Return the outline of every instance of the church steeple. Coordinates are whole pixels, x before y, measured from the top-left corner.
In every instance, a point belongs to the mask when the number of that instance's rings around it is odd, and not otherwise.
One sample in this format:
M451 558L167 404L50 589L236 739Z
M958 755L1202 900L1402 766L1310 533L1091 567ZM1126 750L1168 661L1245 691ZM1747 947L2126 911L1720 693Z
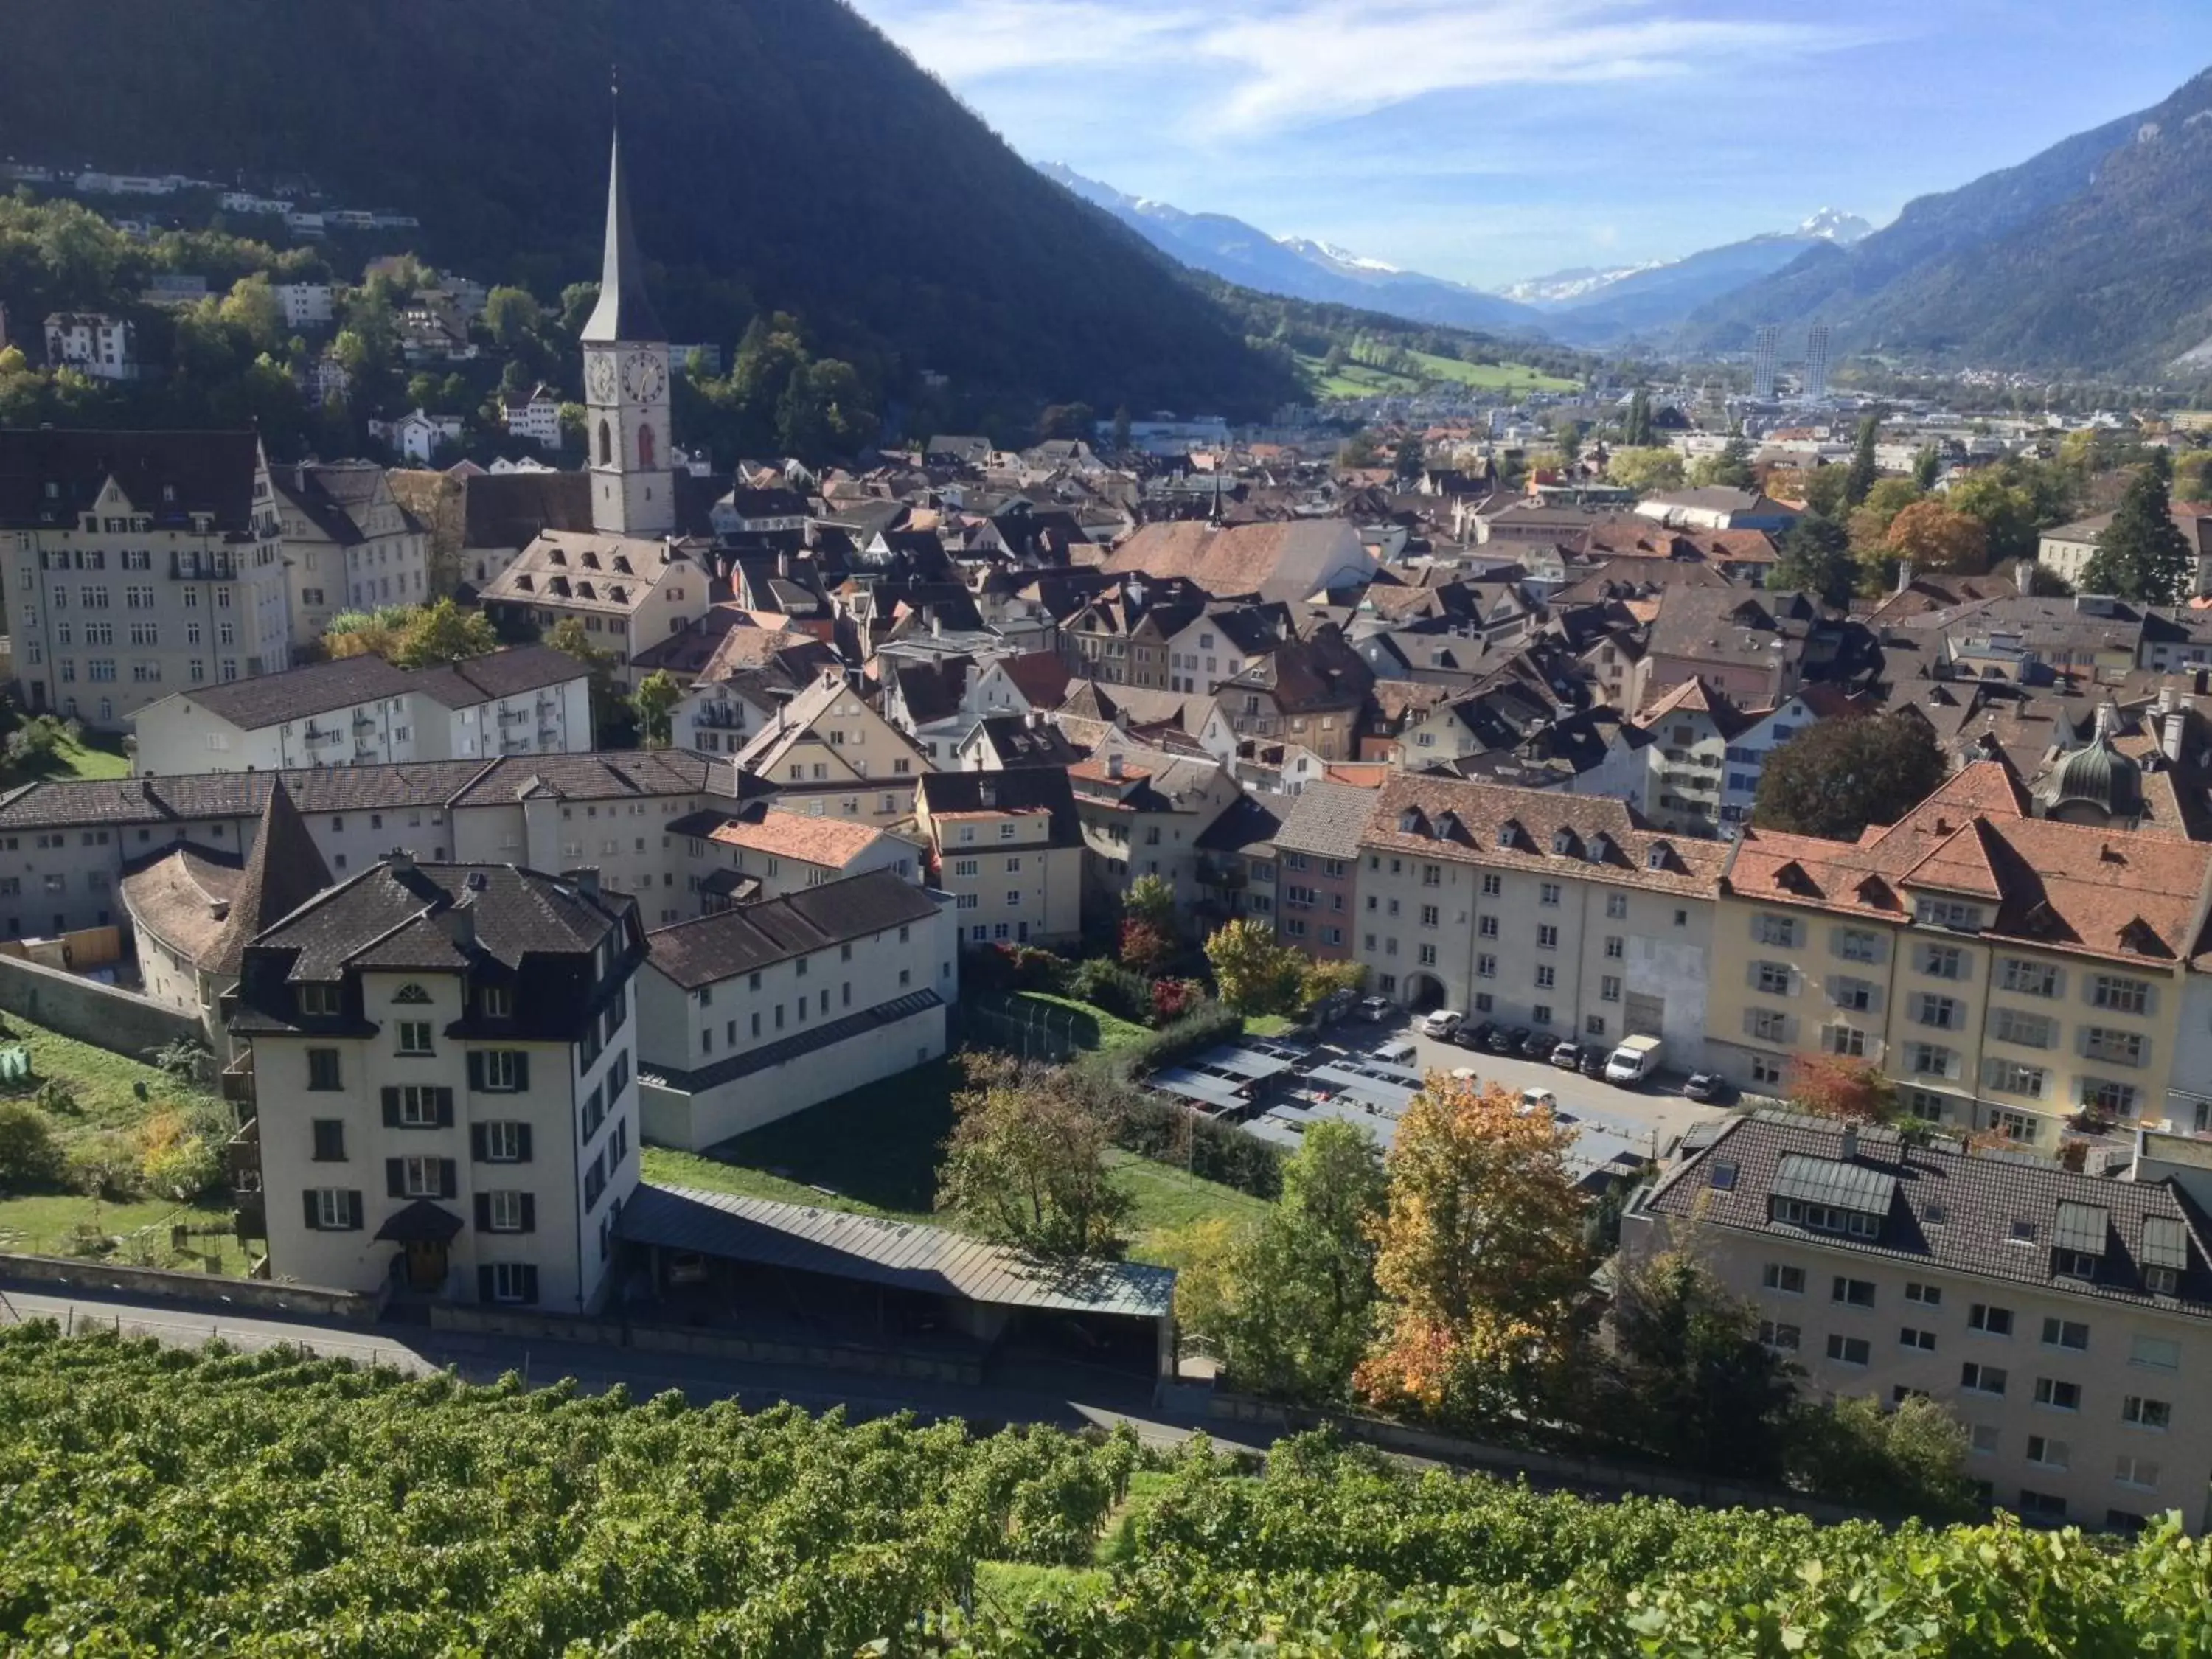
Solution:
M580 336L584 343L623 343L665 341L666 336L645 289L643 262L636 246L623 165L618 113L612 142L601 288L598 302Z

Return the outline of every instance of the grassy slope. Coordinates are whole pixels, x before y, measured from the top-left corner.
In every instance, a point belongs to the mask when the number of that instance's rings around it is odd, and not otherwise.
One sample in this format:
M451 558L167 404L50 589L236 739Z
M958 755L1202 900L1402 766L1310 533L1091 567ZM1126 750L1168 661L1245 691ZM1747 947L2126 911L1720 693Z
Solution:
M1432 380L1455 381L1471 386L1515 392L1574 390L1577 383L1546 374L1528 366L1516 363L1477 364L1415 351L1408 354ZM1317 397L1355 398L1384 395L1406 395L1419 389L1420 380L1359 362L1350 363L1337 374L1325 373L1322 358L1300 356L1298 364Z
M88 733L82 744L63 742L43 763L28 767L0 769L0 780L9 786L38 779L52 778L112 779L130 776L131 761L122 751L119 736Z

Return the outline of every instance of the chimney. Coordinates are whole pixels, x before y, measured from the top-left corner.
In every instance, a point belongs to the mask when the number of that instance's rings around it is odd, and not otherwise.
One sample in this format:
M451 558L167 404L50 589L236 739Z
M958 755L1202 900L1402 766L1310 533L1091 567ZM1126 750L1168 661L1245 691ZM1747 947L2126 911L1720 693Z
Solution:
M1909 588L1913 578L1914 566L1911 560L1899 560L1895 592L1903 593Z
M1856 1158L1859 1148L1859 1126L1855 1122L1846 1123L1843 1132L1840 1155L1843 1161L1849 1162Z
M2182 757L2188 714L2185 709L2176 708L2166 712L2160 721L2160 751L2170 763L2179 765Z
M791 554L787 550L777 555L777 568L779 577L787 580L793 577L793 562Z
M415 861L410 852L404 848L394 848L388 856L387 864L390 872L396 876L404 876L411 873L415 868Z
M600 893L600 873L597 866L589 866L571 872L579 892L587 899L597 900Z
M454 945L464 951L471 950L476 945L477 933L472 904L464 902L453 905L440 914L439 922Z
M1108 755L1105 763L1106 775L1109 780L1119 781L1122 779L1124 769L1124 760L1121 754L1116 752Z

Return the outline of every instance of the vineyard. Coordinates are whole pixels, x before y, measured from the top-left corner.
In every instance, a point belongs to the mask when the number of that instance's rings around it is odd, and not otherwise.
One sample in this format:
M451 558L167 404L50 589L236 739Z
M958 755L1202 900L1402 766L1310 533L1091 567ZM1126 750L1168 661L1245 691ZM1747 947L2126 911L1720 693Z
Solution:
M295 1353L186 1352L23 1325L0 1332L0 1647L52 1655L586 1656L1056 1655L1898 1655L2203 1656L2212 1650L2212 1552L2164 1525L2131 1546L2003 1525L1939 1532L1576 1498L1437 1474L1413 1477L1309 1438L1279 1449L1261 1477L1200 1445L1163 1462L1124 1434L1098 1439L1035 1430L974 1438L963 1430L648 1401L406 1378Z

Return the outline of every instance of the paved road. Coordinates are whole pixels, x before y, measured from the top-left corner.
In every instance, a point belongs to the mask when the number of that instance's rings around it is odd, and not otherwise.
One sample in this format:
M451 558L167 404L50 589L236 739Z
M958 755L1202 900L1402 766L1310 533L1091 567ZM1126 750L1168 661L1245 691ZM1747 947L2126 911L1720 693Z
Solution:
M489 1384L512 1370L538 1385L572 1376L584 1392L599 1393L620 1383L642 1399L673 1388L698 1404L730 1398L754 1410L786 1401L816 1413L842 1406L854 1418L885 1416L908 1410L927 1418L1052 1424L1072 1429L1129 1423L1146 1443L1169 1448L1190 1437L1201 1425L1154 1410L1144 1384L1125 1374L1070 1365L1029 1368L981 1388L870 1376L796 1366L751 1365L714 1358L553 1343L519 1343L510 1339L392 1324L364 1328L259 1316L214 1305L134 1303L100 1294L0 1285L0 1323L51 1317L72 1330L111 1329L193 1348L215 1337L244 1351L293 1343L324 1355L422 1374L452 1368L468 1382ZM1218 1443L1264 1450L1264 1441L1229 1439L1209 1427Z
M1419 1054L1415 1064L1423 1072L1470 1067L1484 1080L1497 1080L1516 1094L1530 1086L1551 1090L1564 1111L1618 1127L1632 1138L1656 1139L1656 1153L1662 1153L1693 1123L1727 1115L1725 1109L1689 1101L1679 1092L1680 1076L1663 1074L1657 1082L1642 1088L1625 1088L1555 1068L1544 1062L1496 1056L1422 1036L1406 1021L1371 1025L1355 1021L1331 1029L1327 1040L1346 1047L1370 1050L1383 1042L1399 1038L1413 1042Z

